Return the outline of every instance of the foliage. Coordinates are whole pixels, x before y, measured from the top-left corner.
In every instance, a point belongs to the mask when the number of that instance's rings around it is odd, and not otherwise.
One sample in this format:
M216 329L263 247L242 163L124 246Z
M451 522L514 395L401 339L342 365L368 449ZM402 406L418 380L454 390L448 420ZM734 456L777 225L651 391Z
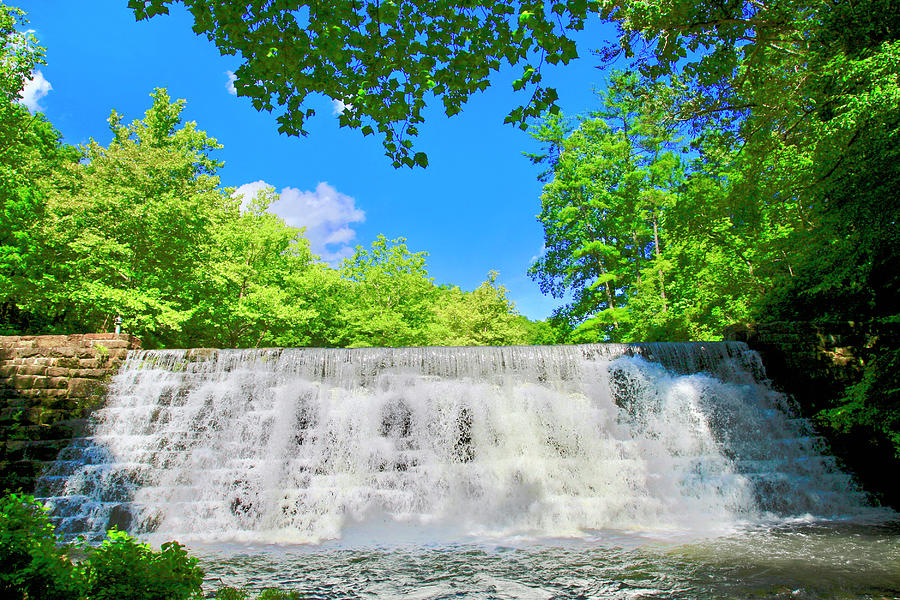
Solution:
M89 554L85 570L85 595L93 600L109 600L127 597L137 600L183 600L202 597L203 572L197 565L197 559L189 556L182 546L176 542L163 543L159 553L122 532L111 529L107 538L99 548Z
M215 600L250 600L250 594L245 588L223 587L216 590L214 597Z
M559 297L572 293L572 303L558 310L553 318L573 328L569 338L576 341L619 340L631 337L631 329L644 321L630 313L630 306L637 293L658 312L666 313L670 310L666 278L671 266L663 256L664 239L660 227L684 173L672 133L664 127L659 116L646 111L633 91L637 82L633 75L619 73L612 78L602 110L574 125L560 116L550 115L533 135L548 146L546 153L532 156L533 161L550 164L542 197L542 211L538 218L544 226L546 252L528 270L544 292Z
M202 270L212 259L215 229L222 223L233 201L219 189L215 170L221 165L209 153L220 146L192 123L181 123L184 101L171 101L164 89L152 93L153 103L143 119L124 126L115 110L109 120L113 141L105 148L93 140L83 149L84 160L59 174L66 180L47 200L47 214L39 226L41 246L35 257L48 267L35 283L36 299L24 298L24 307L59 315L62 321L75 313L84 328L104 330L116 315L121 315L124 329L150 338L171 339L193 315Z
M79 572L67 556L68 549L60 546L53 527L44 509L33 497L17 494L10 494L0 498L0 556L4 557L0 563L0 594L7 598L69 599L77 597L80 583Z
M165 543L158 552L119 531L112 530L101 546L95 549L85 548L86 558L75 564L70 558L72 547L61 542L43 507L33 497L14 494L0 498L0 553L4 558L0 566L0 591L6 597L44 599L73 599L100 600L127 597L137 600L184 600L201 597L202 571L197 565L197 559L189 556L178 542Z
M300 600L300 592L294 591L295 590L289 591L281 590L277 588L265 588L256 598L256 600Z
M836 406L822 410L817 416L821 424L843 433L855 432L861 437L880 438L887 440L894 452L896 458L900 458L900 349L894 348L883 351L863 367L861 380L844 390L844 397L840 399Z
M33 277L39 274L29 259L32 251L40 244L32 228L44 211L51 173L78 158L73 149L61 143L61 136L41 114L31 115L26 107L19 102L19 94L36 66L43 63L43 49L36 45L33 34L19 32L27 24L20 10L0 4L0 148L0 335L14 328L27 328L34 324L40 327L45 324L41 318L22 309L14 299L30 291Z
M312 266L314 259L307 240L299 229L287 226L282 219L266 211L274 196L274 190L262 190L256 198L244 199L244 208L232 211L212 233L214 247L195 306L194 318L190 325L198 330L194 335L210 341L216 346L239 347L270 345L305 345L310 339L302 333L318 314L304 298L303 287L298 281Z
M373 243L370 250L358 245L354 254L341 264L342 277L353 284L353 295L357 301L342 311L342 320L352 329L347 338L350 346L370 345L375 346L414 346L427 344L425 326L433 318L431 304L435 294L435 288L425 269L425 252L411 253L402 239L388 241L382 234Z
M497 286L498 273L493 271L488 274L488 279L469 294L456 287L443 288L434 302L435 320L431 333L430 344L456 346L525 344L528 340L526 329L529 322L516 315L514 305L507 297L507 290L502 286Z
M556 102L556 91L541 85L541 67L545 64L565 64L577 57L576 45L566 33L582 29L589 12L597 6L593 0L569 0L547 4L530 0L511 2L430 2L422 0L371 1L321 5L307 0L274 3L266 1L228 2L205 0L180 0L194 16L194 31L213 41L223 55L240 55L244 62L236 72L238 95L249 96L258 110L273 111L278 104L284 109L278 119L280 131L295 135L303 134L306 120L316 112L304 104L310 94L323 94L344 107L339 124L360 130L364 135L381 135L386 154L395 166L427 166L426 154L414 151L412 139L417 135L428 101L440 100L448 117L458 113L473 93L487 89L491 76L506 65L518 67L519 78L513 83L513 89L531 89L529 102L512 110L506 120L520 125ZM128 0L138 20L168 12L168 6L177 0Z
M567 339L715 339L728 324L754 318L787 320L891 318L900 304L900 277L895 268L900 240L897 227L900 144L900 87L896 77L900 63L896 3L875 0L833 5L820 0L676 4L634 0L604 3L604 16L619 24L620 39L600 53L605 60L623 56L634 60L630 80L614 76L600 111L575 123L550 114L533 132L549 149L532 159L549 165L542 201L547 252L531 271L546 292L574 299L556 313L555 320L573 328ZM640 255L638 192L627 189L641 174L633 139L621 142L609 113L622 110L623 101L640 108L633 123L649 122L672 143L677 132L694 134L685 150L697 158L686 164L684 174L651 188L668 196L656 207L659 240L650 261Z
M41 115L32 117L16 100L19 90L43 54L28 37L15 31L25 23L19 10L0 9L0 31L5 37L6 60L0 66L6 97L0 103L0 255L0 333L47 333L77 330L105 331L121 316L123 329L140 337L144 347L217 347L472 344L521 343L528 320L519 319L503 288L492 278L472 293L434 284L425 267L425 253L409 251L402 242L377 238L370 249L361 248L337 270L314 257L303 231L292 227L268 210L275 191L266 189L254 198L234 198L230 189L222 188L216 173L221 164L214 156L220 145L193 122L182 122L185 100L172 100L164 89L155 90L145 116L128 124L113 110L109 120L111 140L105 145L93 139L78 151L60 144L60 136Z

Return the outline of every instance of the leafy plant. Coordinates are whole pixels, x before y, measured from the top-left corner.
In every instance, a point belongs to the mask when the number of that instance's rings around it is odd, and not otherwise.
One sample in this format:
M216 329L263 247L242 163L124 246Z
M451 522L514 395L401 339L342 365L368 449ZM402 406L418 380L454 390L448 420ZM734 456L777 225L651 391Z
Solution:
M188 555L183 546L176 542L164 543L159 553L121 531L111 530L102 545L88 556L86 563L84 593L92 600L116 600L127 597L133 600L184 600L202 597L203 570L198 566L198 560Z
M244 588L224 587L217 590L214 596L214 600L250 600L250 593Z
M276 588L266 588L258 595L256 600L300 600L300 593L294 590L287 591Z
M0 588L0 596L7 598L34 598L50 600L75 598L79 596L80 574L78 569L68 558L68 548L60 545L53 526L44 508L30 496L12 493L0 499Z

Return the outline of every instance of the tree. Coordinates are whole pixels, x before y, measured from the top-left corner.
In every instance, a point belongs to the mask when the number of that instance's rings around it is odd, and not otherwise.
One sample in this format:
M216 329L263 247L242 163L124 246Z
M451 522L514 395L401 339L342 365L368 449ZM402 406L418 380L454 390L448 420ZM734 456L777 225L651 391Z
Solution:
M213 232L213 250L194 315L186 328L197 331L190 336L223 347L296 346L305 345L310 341L305 331L317 314L301 292L300 280L313 265L314 257L302 230L287 226L282 219L266 210L277 196L271 188L260 191L255 198L243 199L243 208L236 206Z
M430 344L457 346L490 345L499 346L526 343L526 329L520 318L516 313L514 304L508 297L506 287L497 284L498 272L490 271L487 280L471 292L465 292L456 287L442 288L435 301L435 321L432 327Z
M66 169L63 182L47 199L47 214L40 224L41 252L35 257L47 269L25 304L28 309L44 311L79 329L106 330L118 314L126 330L144 337L147 345L173 342L198 305L198 295L215 247L215 229L226 219L233 202L220 187L215 171L221 164L209 155L220 146L191 122L181 123L184 100L172 101L162 88L151 95L154 102L143 118L125 126L114 110L109 120L113 139L105 148L93 139L83 150L85 160Z
M32 286L33 278L41 275L32 269L31 258L39 245L35 237L34 225L44 213L46 196L52 187L51 174L61 166L77 159L77 152L61 142L61 136L42 115L31 115L20 101L20 94L36 65L43 63L43 49L36 45L32 34L17 31L26 25L23 11L0 4L0 123L0 331L25 329L43 326L45 320L24 310L21 302Z
M635 78L627 73L613 76L602 110L572 128L562 124L563 117L550 115L534 136L551 146L548 153L532 159L550 163L551 170L542 195L542 211L538 218L544 226L546 251L528 271L544 290L559 298L571 292L573 302L556 312L555 318L575 327L574 338L589 341L606 339L619 340L626 336L628 312L627 305L635 287L650 269L662 310L666 312L665 267L662 257L660 226L661 215L680 179L680 162L672 150L671 132L662 127L657 116L642 112L633 91Z
M279 104L284 110L278 117L281 131L295 135L304 133L304 123L315 111L304 104L310 94L322 94L345 106L339 123L370 135L377 131L394 166L427 166L426 154L411 149L428 101L441 100L446 116L457 114L473 93L487 89L491 76L506 65L518 67L520 76L513 84L514 89L531 89L529 102L512 110L505 120L521 125L555 103L556 91L541 85L542 64L565 64L577 57L576 47L568 33L582 29L588 14L598 6L593 0L569 0L548 4L533 0L511 2L432 2L424 0L365 0L361 2L321 4L305 0L287 2L208 0L128 0L138 20L168 13L168 4L183 3L194 16L194 31L215 42L222 54L241 56L244 62L236 72L238 95L250 96L256 109L271 111Z
M403 238L388 240L380 234L368 249L358 245L353 255L343 261L340 270L342 277L351 283L350 294L351 300L340 313L345 329L343 346L409 346L428 345L427 328L434 318L432 303L436 290L425 266L426 252L409 252Z

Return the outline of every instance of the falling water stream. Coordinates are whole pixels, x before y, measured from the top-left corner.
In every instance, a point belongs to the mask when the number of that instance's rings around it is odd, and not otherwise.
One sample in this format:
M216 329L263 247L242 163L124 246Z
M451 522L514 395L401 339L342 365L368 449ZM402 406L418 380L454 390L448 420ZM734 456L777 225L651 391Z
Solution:
M900 528L892 511L872 507L788 400L768 386L759 357L740 342L485 348L310 349L147 351L132 353L114 381L107 406L96 413L93 434L65 449L37 485L62 533L98 539L114 525L155 543L177 538L204 560L210 591L220 584L295 589L308 598L893 598L900 594Z

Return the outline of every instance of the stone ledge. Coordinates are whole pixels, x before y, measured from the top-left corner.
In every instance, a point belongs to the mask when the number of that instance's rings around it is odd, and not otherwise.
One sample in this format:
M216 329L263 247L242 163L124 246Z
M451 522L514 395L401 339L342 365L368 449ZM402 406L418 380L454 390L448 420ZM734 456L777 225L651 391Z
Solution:
M36 475L46 461L52 460L59 449L69 444L74 437L85 435L88 429L87 416L102 404L108 382L124 361L129 351L139 349L141 341L128 334L99 333L88 334L36 336L0 336L0 433L3 437L0 446L0 491L19 488L30 493Z

